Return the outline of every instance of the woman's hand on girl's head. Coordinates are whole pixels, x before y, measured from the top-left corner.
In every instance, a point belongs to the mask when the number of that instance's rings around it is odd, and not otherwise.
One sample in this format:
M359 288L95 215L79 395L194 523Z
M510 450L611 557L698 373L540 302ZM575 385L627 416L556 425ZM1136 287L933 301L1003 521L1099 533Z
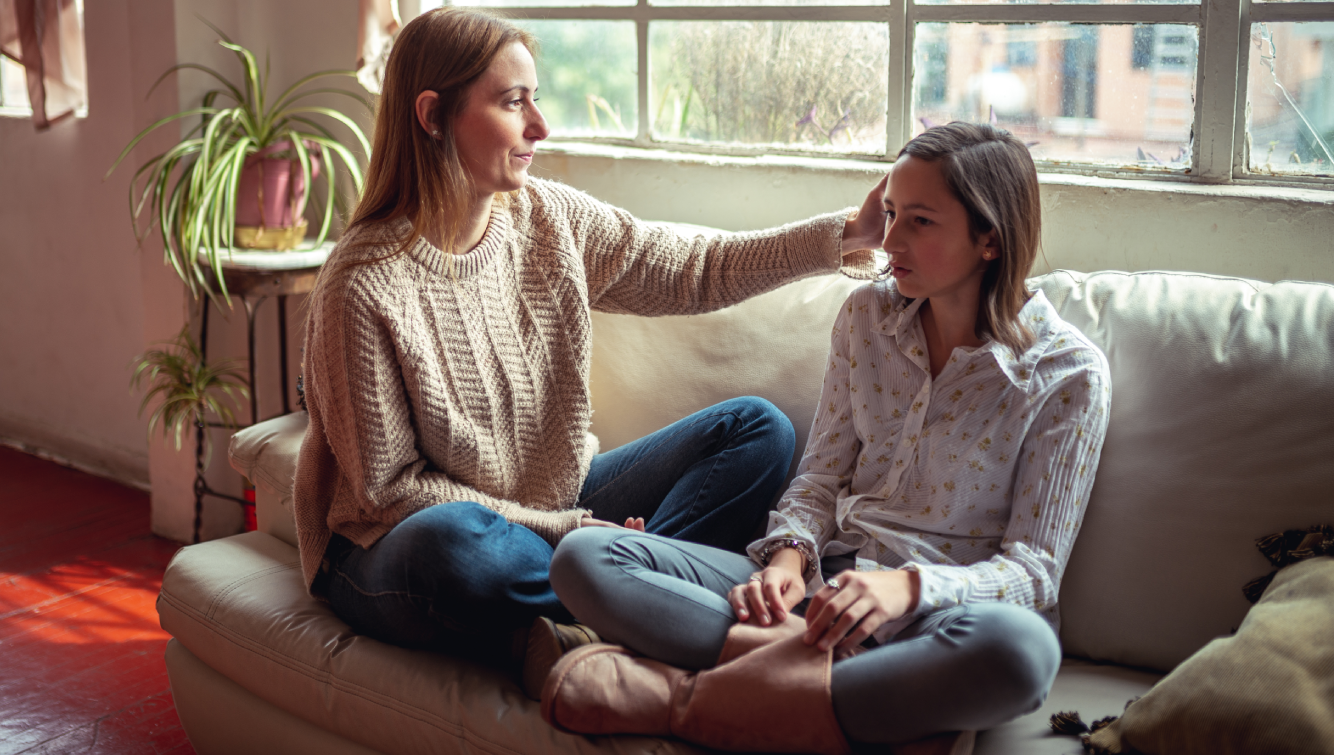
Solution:
M632 518L627 518L623 526L607 521L594 518L590 514L586 514L581 518L579 526L582 528L594 526L614 528L622 528L641 532L645 532L645 522L642 517Z
M837 590L829 583L815 594L806 613L807 629L803 639L808 644L816 644L824 652L836 645L840 652L857 646L886 622L897 619L915 610L920 594L920 575L914 570L900 570L877 572L860 572L849 570L836 575Z
M881 248L885 237L886 221L886 213L884 205L884 195L889 178L887 173L868 194L861 208L855 211L846 221L842 240L841 251L845 255L868 249L872 250Z
M773 555L768 567L752 575L747 582L736 586L729 592L728 599L739 621L746 622L753 618L762 626L785 621L788 612L804 597L806 591L805 582L802 576L803 566L801 554L794 549L784 549Z

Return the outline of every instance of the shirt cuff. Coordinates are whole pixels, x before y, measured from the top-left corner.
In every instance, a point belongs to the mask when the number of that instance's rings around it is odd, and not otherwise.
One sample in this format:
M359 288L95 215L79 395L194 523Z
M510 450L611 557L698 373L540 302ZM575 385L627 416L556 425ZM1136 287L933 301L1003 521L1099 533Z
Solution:
M911 615L914 619L946 608L953 607L959 603L957 591L952 589L954 580L940 573L940 569L933 565L910 563L900 568L918 572L920 581L919 598L917 606ZM946 569L956 569L957 567L947 566Z

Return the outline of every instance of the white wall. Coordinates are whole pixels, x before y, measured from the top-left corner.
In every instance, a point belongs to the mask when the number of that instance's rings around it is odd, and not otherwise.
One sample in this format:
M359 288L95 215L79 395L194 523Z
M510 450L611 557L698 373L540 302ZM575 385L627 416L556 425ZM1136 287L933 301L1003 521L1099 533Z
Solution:
M139 255L127 217L126 172L102 182L117 153L141 126L176 109L175 93L163 90L146 102L143 95L159 73L174 62L171 3L167 0L99 0L86 6L90 101L88 118L66 120L39 134L27 119L0 118L0 312L0 439L72 460L93 471L146 487L149 479L144 423L136 417L138 399L129 392L127 364L142 349L146 336L158 337L162 333L145 322L144 285L161 285L154 247ZM180 314L179 296L174 303L162 302L167 317Z
M128 364L150 344L174 336L196 305L188 301L178 277L162 263L160 242L151 237L139 252L128 219L126 191L135 166L172 145L179 132L169 126L148 139L108 181L102 178L123 146L141 129L178 109L197 106L209 79L193 73L159 87L147 101L148 88L175 62L203 62L233 76L236 63L195 14L205 16L238 42L271 56L273 85L284 88L299 76L319 69L352 68L355 51L356 0L100 0L84 5L90 100L88 118L67 120L39 134L28 120L0 118L0 355L0 442L47 455L110 478L152 489L154 532L187 541L193 530L193 455L146 438L146 420L137 414L140 396L130 392ZM272 301L260 306L257 327L261 417L279 412L276 318ZM224 319L215 314L210 332L210 357L245 357L244 318L239 306ZM206 498L204 537L233 533L241 521L236 504ZM226 432L217 431L209 484L225 492L239 493L239 479L225 464ZM300 301L289 302L291 377L299 365Z
M130 137L160 116L197 104L208 80L192 74L143 98L157 76L176 61L203 62L233 73L234 63L195 15L196 11L257 52L270 50L273 82L282 87L307 71L351 67L355 38L355 0L102 0L85 4L91 99L88 119L67 121L40 135L24 120L0 119L0 344L0 441L57 456L104 475L142 486L152 482L155 532L185 541L193 524L192 456L147 441L136 395L128 391L129 361L149 343L174 335L188 314L180 282L161 263L160 244L153 239L138 253L127 216L125 191L132 171L121 170L104 183L101 176ZM1053 267L1191 270L1259 278L1334 281L1334 192L1202 188L1047 176L1043 187L1046 255ZM548 146L536 163L535 174L558 178L647 218L684 221L733 229L761 227L860 202L885 166L788 159L739 160L665 154L649 156L616 149ZM278 412L275 305L268 301L259 308L257 332L261 418ZM210 328L210 355L244 357L244 319L239 308ZM234 531L239 520L234 504L210 499L205 510L205 537ZM234 493L239 482L225 464L225 433L218 432L210 483ZM301 333L299 300L289 307L290 371L297 374ZM139 162L172 144L174 134L166 128L134 155Z

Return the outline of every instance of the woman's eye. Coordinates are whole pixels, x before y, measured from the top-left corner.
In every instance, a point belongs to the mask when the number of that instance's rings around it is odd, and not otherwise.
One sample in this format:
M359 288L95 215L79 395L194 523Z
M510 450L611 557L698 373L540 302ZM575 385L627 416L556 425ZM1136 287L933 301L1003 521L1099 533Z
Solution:
M886 215L888 220L892 221L896 218L896 213L891 210L887 210Z
M920 225L929 225L933 222L930 219L920 216L914 219Z

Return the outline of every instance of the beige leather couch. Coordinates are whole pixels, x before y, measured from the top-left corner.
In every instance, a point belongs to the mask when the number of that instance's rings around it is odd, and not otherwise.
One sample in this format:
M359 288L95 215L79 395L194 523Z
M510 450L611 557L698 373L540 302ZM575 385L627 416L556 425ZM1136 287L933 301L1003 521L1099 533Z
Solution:
M1251 541L1275 530L1334 521L1334 286L1302 283L1267 283L1184 273L1054 272L1034 280L1063 315L1107 352L1113 374L1112 414L1096 488L1062 588L1063 644L1068 657L1044 709L978 737L978 754L1080 753L1077 740L1047 734L1047 718L1058 710L1077 710L1088 720L1111 714L1212 638L1235 628L1247 610L1240 587L1269 569ZM553 731L510 679L466 660L399 649L356 635L302 588L290 508L293 465L306 422L302 413L247 428L232 442L232 464L259 486L259 531L183 548L166 572L159 604L162 626L174 635L166 655L176 706L199 753L409 753L694 752L681 742L635 737L584 738ZM741 394L765 395L791 416L802 444L813 413L834 313L856 282L831 276L803 281L720 313L681 319L595 315L594 428L607 450L719 400Z

